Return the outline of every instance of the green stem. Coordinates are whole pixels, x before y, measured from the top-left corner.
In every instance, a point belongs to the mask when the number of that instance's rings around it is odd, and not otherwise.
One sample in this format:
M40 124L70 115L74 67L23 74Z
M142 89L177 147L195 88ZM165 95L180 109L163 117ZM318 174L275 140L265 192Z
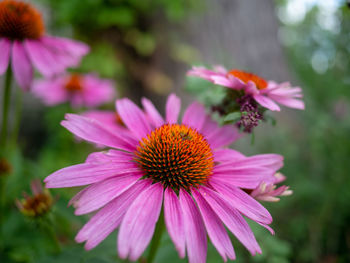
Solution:
M163 212L163 208L162 210L159 219L157 223L153 237L151 242L150 249L147 259L146 263L152 263L156 255L156 253L159 247L163 231L165 227Z
M54 230L52 226L52 220L49 219L51 218L46 218L41 221L40 220L40 225L44 233L50 238L55 249L55 253L58 254L61 252L61 246Z
M7 136L7 130L8 118L10 102L11 91L12 73L11 66L9 66L6 73L5 79L5 83L3 99L3 103L2 120L2 125L0 139L0 145L3 150L6 146Z
M5 200L6 194L5 196L6 184L7 174L3 174L1 175L0 176L0 252L2 252L4 248L5 242L3 233L4 231L4 223L5 205Z
M13 146L16 146L18 142L17 143L20 127L21 122L22 106L22 91L19 89L18 88L16 94L16 98L15 117L15 121L14 128L12 134L12 142Z

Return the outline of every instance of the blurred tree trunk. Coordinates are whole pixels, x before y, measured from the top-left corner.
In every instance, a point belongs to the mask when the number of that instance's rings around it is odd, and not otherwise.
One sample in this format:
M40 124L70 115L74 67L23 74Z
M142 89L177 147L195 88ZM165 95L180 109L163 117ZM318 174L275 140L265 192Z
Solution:
M206 12L199 16L193 16L190 20L188 25L187 36L192 45L198 48L202 56L203 63L214 64L223 64L229 67L236 67L254 72L266 78L281 81L290 79L290 77L283 51L278 38L278 19L276 15L274 2L270 0L206 0Z

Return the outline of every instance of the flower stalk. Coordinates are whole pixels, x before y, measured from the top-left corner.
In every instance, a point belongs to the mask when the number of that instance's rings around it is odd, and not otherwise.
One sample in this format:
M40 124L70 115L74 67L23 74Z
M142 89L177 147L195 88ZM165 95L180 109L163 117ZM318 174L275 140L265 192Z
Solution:
M8 119L10 102L11 92L12 75L12 71L11 66L9 66L6 73L5 80L3 100L2 120L1 132L0 139L0 143L1 149L5 149L7 140Z
M159 221L157 222L153 238L152 239L150 246L150 250L147 259L146 263L152 263L155 258L156 254L160 244L161 239L165 226L164 220L163 209L162 209L159 217Z

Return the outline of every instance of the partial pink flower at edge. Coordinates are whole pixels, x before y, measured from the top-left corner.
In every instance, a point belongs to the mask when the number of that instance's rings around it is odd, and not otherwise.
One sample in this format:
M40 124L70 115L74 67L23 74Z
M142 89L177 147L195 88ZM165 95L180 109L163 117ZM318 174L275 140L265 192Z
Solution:
M88 185L69 202L75 207L76 216L98 211L79 232L76 238L76 242L85 242L85 249L93 249L118 227L118 256L135 261L141 256L151 239L163 205L166 227L180 257L188 256L190 263L206 261L207 235L224 260L236 258L226 227L254 255L262 252L253 234L243 215L272 231L268 224L272 223L272 217L266 209L242 189L255 189L263 182L275 182L274 173L284 165L282 156L274 154L265 154L247 157L236 151L225 148L241 136L232 125L219 126L207 115L203 106L195 102L186 109L181 122L178 121L181 101L174 95L170 95L167 101L165 119L161 116L152 103L146 99L142 99L143 111L128 99L118 100L116 104L117 111L126 127L121 133L112 132L100 121L68 113L62 125L77 136L85 140L112 148L106 152L98 152L90 154L85 163L71 166L55 172L45 179L46 186L50 188L70 187Z
M202 78L216 84L236 90L244 90L246 94L250 95L262 106L273 111L280 111L280 107L276 103L292 108L303 110L305 107L304 102L300 99L303 97L301 87L291 87L290 83L286 82L279 84L273 81L266 81L258 76L251 73L238 70L232 70L228 71L222 66L216 66L213 71L202 67L194 67L186 73L191 76Z
M30 88L33 77L34 68L36 68L40 73L46 77L50 77L61 73L69 67L75 67L79 65L81 58L89 52L89 48L86 44L76 41L64 38L46 35L41 15L38 11L29 4L25 2L10 0L0 1L0 75L4 74L9 66L11 65L13 73L17 83L24 91Z

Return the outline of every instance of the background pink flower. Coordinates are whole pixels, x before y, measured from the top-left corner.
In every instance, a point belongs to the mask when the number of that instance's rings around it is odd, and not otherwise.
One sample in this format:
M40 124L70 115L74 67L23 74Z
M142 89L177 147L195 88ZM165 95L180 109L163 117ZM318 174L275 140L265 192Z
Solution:
M0 75L4 74L10 64L17 82L21 88L26 90L30 88L31 83L33 76L33 66L42 74L47 77L63 72L66 68L78 66L83 55L88 53L89 49L87 45L80 42L64 38L54 37L46 35L44 25L40 13L29 4L25 2L10 0L0 1Z
M70 102L73 107L95 107L110 101L114 99L115 93L114 84L112 81L105 79L100 79L96 76L91 74L83 75L73 73L75 74L65 75L51 79L38 80L33 83L33 93L43 101L47 105L54 105L66 102Z
M213 71L202 67L194 67L186 73L190 76L193 76L205 79L215 84L227 87L236 90L243 90L245 94L250 95L262 106L273 111L280 111L280 107L275 102L291 108L304 109L305 107L304 102L300 99L303 97L301 88L297 87L293 87L287 82L279 84L273 81L267 81L254 74L238 70L225 71L225 68L221 66L216 66Z
M226 227L254 255L262 252L252 232L243 215L274 232L268 225L272 222L272 217L266 209L242 189L256 189L261 182L275 182L274 173L284 165L282 156L274 154L265 154L247 157L236 151L224 148L241 136L232 125L219 126L207 115L203 106L196 102L192 103L185 111L181 122L178 122L181 101L174 95L170 95L166 104L166 115L165 120L149 100L143 99L144 111L126 98L116 101L117 112L127 128L118 132L113 132L104 126L104 122L69 113L61 124L77 136L88 141L115 149L104 152L91 153L85 163L71 166L55 172L45 179L48 188L70 187L88 185L85 189L81 190L70 202L76 208L75 213L80 215L99 210L79 232L76 238L77 242L86 242L85 249L92 249L119 227L118 242L119 257L135 261L141 256L151 239L160 214L162 204L164 204L164 217L168 232L180 256L184 258L186 251L190 262L206 262L207 235L224 260L236 258Z

